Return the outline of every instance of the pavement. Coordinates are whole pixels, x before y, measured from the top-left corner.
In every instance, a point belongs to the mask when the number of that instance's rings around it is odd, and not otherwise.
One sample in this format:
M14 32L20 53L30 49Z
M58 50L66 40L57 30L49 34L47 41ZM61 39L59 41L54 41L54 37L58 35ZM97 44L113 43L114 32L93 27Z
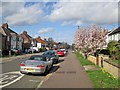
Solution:
M15 56L12 57L0 58L0 63L8 62L18 59L29 57L33 55L41 55L42 53L43 52L39 53L27 54Z
M41 84L40 82L40 85L38 85L38 88L93 88L93 87L87 74L85 71L84 67L81 64L74 53L71 52L73 51L69 50L69 54L66 56L65 57L63 61L56 66L59 66L58 70L50 75L47 79L48 80L44 80Z

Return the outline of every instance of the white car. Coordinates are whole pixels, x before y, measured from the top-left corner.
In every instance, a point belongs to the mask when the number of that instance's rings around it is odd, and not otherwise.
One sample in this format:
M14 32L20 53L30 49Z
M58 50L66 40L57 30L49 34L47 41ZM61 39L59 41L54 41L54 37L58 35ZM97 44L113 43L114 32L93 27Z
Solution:
M37 47L30 47L30 49L34 48L32 49L35 50L37 52L39 52L39 48Z
M62 50L64 53L65 55L67 53L66 50L67 49L59 49Z

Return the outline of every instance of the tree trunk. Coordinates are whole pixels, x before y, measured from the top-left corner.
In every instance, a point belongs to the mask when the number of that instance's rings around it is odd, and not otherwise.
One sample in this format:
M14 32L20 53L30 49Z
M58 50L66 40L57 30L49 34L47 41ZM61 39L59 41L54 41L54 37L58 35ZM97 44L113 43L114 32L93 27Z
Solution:
M86 53L84 53L85 60L86 58L87 60L87 56L88 57Z
M112 57L115 62L116 58L115 60L115 54L113 54Z

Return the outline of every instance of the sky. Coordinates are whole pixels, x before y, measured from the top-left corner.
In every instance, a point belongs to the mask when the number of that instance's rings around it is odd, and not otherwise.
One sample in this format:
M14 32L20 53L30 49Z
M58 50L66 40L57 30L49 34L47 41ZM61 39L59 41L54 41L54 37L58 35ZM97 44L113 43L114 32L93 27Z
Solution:
M68 43L71 44L73 43L74 35L77 29L78 24L81 27L86 27L93 24L100 25L104 28L111 30L114 28L116 29L119 25L118 24L118 1L120 0L102 0L98 2L98 0L76 0L51 0L26 0L10 0L12 1L7 0L3 0L1 4L0 2L0 13L1 27L3 23L8 23L9 27L10 28L19 34L23 32L23 31L27 31L29 35L30 35L35 38L39 36L43 39L45 38L47 39L50 37L52 37L54 41L58 42L62 42L63 41Z

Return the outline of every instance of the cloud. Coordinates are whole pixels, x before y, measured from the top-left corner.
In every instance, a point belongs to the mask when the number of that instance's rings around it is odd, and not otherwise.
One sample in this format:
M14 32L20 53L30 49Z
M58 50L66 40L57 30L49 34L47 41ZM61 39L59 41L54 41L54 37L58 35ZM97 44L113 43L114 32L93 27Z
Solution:
M68 25L72 23L71 21L64 21L61 25L63 26Z
M41 22L43 19L43 12L41 7L40 4L34 4L30 6L26 7L24 7L25 3L17 3L19 2L15 3L17 2L13 3L15 2L7 3L7 2L3 4L5 4L5 6L8 4L7 8L5 7L3 9L3 15L6 16L5 21L6 22L10 23L8 24L10 25L14 25L18 26L29 25L35 24Z
M37 34L41 34L51 32L53 31L53 28L43 28L37 32L39 33Z
M59 2L55 4L54 3L52 13L48 16L51 21L57 21L62 20L66 22L67 21L76 21L76 24L110 24L117 23L118 21L118 2L98 2L100 3L96 2L85 2L87 3L81 2Z

